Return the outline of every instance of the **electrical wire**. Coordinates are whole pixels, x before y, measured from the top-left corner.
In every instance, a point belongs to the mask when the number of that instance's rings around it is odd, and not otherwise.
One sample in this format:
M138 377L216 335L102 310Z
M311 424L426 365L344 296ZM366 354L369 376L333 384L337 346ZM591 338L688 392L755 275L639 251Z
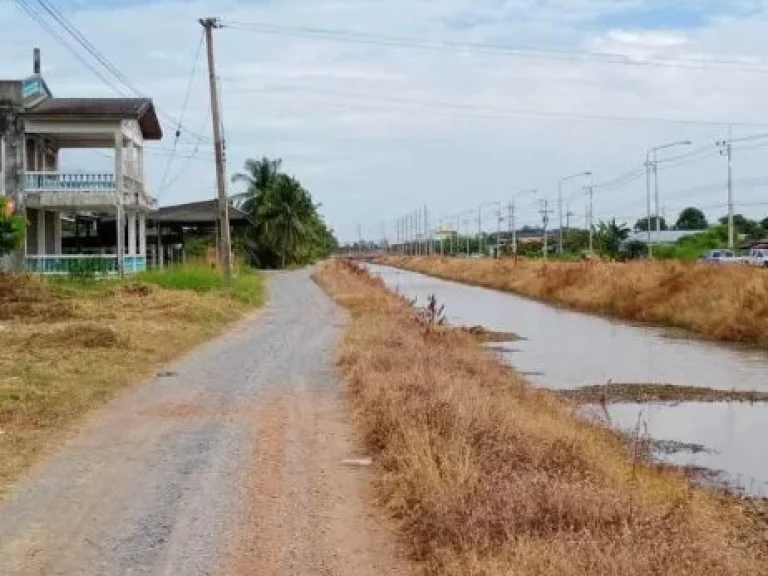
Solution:
M146 95L133 85L123 73L100 51L86 37L50 0L37 0L40 7L58 23L76 42L82 48L100 64L129 92L138 97L146 97ZM20 5L26 6L26 12L50 33L61 41L62 39L46 21L43 14L38 11L33 15L27 0L14 0ZM106 80L103 75L98 72L78 55L77 59L96 75L103 82L122 96L125 96L124 90L111 82ZM173 125L179 124L178 120L164 112L156 106L157 114ZM203 134L195 134L189 131L184 126L186 133L204 138L208 138ZM68 47L68 51L74 54L73 49ZM46 23L42 24L41 20Z
M157 198L159 199L166 189L166 185L170 171L175 158L176 152L181 134L181 128L187 109L193 86L203 44L204 38L202 31L192 66L182 107L181 115L178 122L173 143L172 151L165 168L164 172L158 192ZM199 146L200 140L199 138L196 146ZM193 156L197 151L196 147Z
M442 51L449 50L458 50L464 52L488 53L527 58L563 60L591 60L598 63L637 66L666 67L702 70L710 70L714 68L726 68L755 73L768 73L768 65L762 61L750 66L747 62L737 59L711 58L650 57L642 59L634 59L626 54L603 52L570 50L550 48L525 48L499 44L423 39L408 37L356 32L347 30L307 27L284 26L266 23L253 22L225 21L222 27L271 35L295 36L323 40Z
M434 100L421 100L361 94L337 92L325 90L282 86L281 89L305 91L316 94L355 99L421 107L431 109L440 108L462 112L478 113L492 117L507 116L527 116L598 121L623 122L656 123L704 126L768 126L768 122L764 123L736 121L720 121L612 115L527 109L510 109ZM232 91L236 93L263 93L269 97L281 97L265 88L252 88ZM225 78L224 81L233 82L232 78ZM322 100L313 102L323 104Z

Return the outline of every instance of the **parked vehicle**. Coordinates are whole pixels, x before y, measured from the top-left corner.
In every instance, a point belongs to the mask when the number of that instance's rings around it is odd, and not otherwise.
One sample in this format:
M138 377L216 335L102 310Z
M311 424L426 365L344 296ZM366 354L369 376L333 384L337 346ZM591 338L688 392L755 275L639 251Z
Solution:
M736 257L735 252L729 249L713 249L715 250L710 250L703 256L701 260L708 263L717 264L738 264L743 263L743 259Z
M768 248L760 248L756 249L752 249L748 258L748 263L750 266L761 267L768 267Z

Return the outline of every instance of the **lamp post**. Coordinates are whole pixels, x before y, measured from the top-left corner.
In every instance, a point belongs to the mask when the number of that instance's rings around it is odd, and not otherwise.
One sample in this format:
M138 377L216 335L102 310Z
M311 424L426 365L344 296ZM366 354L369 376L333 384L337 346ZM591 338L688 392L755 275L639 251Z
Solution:
M653 173L655 192L655 204L657 239L659 238L661 229L660 222L659 188L658 179L658 151L674 147L691 145L693 143L689 140L681 140L655 147L648 150L646 157L647 203L647 230L648 252L649 258L652 258L651 213L651 168L653 169Z

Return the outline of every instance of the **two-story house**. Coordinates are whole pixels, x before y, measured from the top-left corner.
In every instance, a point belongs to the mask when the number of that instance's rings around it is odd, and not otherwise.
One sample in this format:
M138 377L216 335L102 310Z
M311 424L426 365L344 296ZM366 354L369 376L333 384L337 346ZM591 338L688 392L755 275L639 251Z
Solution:
M0 80L0 194L11 198L16 210L26 216L28 222L24 250L24 261L29 271L46 274L67 274L79 261L99 259L103 270L109 273L141 271L147 267L146 219L158 207L146 184L144 142L162 139L162 132L152 101L146 98L55 98L41 75L39 51L35 49L33 75L23 80ZM112 243L87 254L62 253L62 226L77 214L107 216L114 219L115 233ZM68 148L100 149L114 159L113 170L106 172L60 171L60 151Z

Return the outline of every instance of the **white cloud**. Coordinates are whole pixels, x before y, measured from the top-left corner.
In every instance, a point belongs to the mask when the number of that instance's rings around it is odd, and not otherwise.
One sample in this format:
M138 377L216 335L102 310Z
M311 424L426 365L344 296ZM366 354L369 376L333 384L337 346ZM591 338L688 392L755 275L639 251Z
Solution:
M593 115L768 122L763 102L768 75L711 64L702 70L644 65L649 58L741 59L747 67L768 59L768 22L759 14L747 18L719 17L703 28L683 30L599 29L593 23L603 14L627 7L627 2L563 0L548 3L456 0L294 0L279 2L175 2L82 6L70 18L141 90L150 94L164 113L178 116L201 32L195 18L209 14L226 16L229 21L265 22L285 26L326 28L408 37L478 42L557 49L562 57L537 57L476 51L419 49L227 29L216 32L216 47L229 143L229 169L235 172L247 156L281 155L288 170L300 177L321 203L331 223L346 237L354 236L358 222L369 235L378 234L381 223L427 203L437 218L490 201L508 199L515 189L536 187L553 201L558 177L590 168L604 181L641 163L649 146L688 137L699 147L725 135L724 127L646 122L614 122L508 113L503 111L547 111ZM111 92L27 18L0 3L0 69L19 77L29 74L33 44L42 46L45 77L57 95L105 95ZM669 210L685 202L723 203L725 191L695 193L691 190L724 180L723 160L714 155L704 162L661 173L662 195ZM192 160L178 182L161 196L164 204L212 197L213 169L208 161ZM644 210L645 183L643 178L623 189L597 193L597 214L639 217ZM205 71L200 66L184 123L192 130L210 132ZM736 159L737 177L751 178L764 172L761 149L741 152ZM577 56L582 51L613 52L635 59L637 65L602 64ZM159 186L168 155L152 156L150 172L155 187ZM765 194L762 189L737 189L737 198L753 202ZM583 199L577 187L568 191L574 213L583 214ZM537 213L531 198L520 207L525 220L534 221ZM165 122L165 148L172 147L174 127ZM187 154L195 147L194 139L185 135L179 147ZM172 177L187 161L180 158L170 169ZM765 129L758 128L736 128L737 136ZM200 144L200 155L210 158L209 144ZM89 156L72 156L81 165ZM653 4L636 0L631 7Z

